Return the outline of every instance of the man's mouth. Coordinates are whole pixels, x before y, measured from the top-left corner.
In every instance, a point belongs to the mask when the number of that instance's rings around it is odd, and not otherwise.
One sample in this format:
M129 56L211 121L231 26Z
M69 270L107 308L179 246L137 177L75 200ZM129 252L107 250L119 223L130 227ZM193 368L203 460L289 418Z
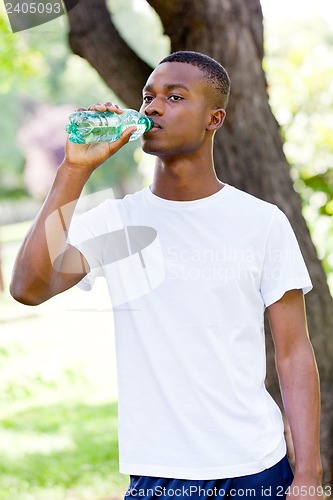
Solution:
M153 125L152 129L156 128L158 129L162 129L162 126L154 120L153 121L154 125Z

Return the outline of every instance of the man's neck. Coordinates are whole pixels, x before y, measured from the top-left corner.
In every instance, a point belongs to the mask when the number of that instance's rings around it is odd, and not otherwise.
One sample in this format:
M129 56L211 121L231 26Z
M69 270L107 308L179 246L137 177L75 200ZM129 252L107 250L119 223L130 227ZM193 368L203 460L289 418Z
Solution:
M196 161L186 159L174 161L170 160L164 161L158 158L156 162L153 182L151 188L152 192L157 196L166 199L177 201L190 201L210 196L223 188L224 184L217 178L214 167L213 161L206 162L205 164L200 164Z

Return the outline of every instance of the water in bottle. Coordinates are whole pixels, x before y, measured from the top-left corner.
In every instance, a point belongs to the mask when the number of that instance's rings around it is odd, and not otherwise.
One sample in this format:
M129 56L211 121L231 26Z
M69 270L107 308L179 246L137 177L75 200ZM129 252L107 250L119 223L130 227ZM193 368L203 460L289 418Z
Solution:
M69 123L64 127L69 136L69 140L78 144L87 144L101 142L113 142L118 139L125 129L131 126L136 126L137 130L130 137L130 141L137 139L144 133L152 128L154 124L152 119L142 115L137 111L130 109L125 109L121 115L110 111L99 112L94 110L80 111L72 113L69 117Z

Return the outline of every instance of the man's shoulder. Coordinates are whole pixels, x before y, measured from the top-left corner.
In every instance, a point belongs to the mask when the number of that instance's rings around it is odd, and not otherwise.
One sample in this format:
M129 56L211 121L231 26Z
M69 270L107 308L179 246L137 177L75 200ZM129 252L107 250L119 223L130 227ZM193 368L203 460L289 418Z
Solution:
M254 195L244 191L238 188L228 185L230 192L229 202L233 205L233 209L245 216L247 215L253 217L254 213L255 214L270 218L274 216L279 209L276 205L272 203L262 199Z
M123 206L134 204L138 204L142 203L143 199L144 199L146 190L150 188L145 187L143 188L138 190L134 192L125 194L122 198L115 198L117 199L112 201L116 201L119 205L125 205Z

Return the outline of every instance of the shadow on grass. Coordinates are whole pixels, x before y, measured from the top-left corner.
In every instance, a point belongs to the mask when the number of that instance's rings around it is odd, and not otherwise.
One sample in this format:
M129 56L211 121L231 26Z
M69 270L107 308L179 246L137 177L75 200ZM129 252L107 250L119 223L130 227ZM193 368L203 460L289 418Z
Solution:
M43 489L59 491L59 497L55 495L52 500L68 498L63 494L69 490L76 490L78 495L69 498L88 498L79 492L89 490L98 492L94 498L99 498L103 495L116 496L125 491L128 483L127 477L118 473L117 408L117 402L95 406L76 402L74 403L37 407L18 413L10 419L1 420L2 433L10 444L7 448L0 450L0 498L39 498L39 494L35 496L28 496L28 492L33 495L35 490L41 494ZM5 491L9 493L8 497L3 496ZM49 498L45 493L44 498Z

